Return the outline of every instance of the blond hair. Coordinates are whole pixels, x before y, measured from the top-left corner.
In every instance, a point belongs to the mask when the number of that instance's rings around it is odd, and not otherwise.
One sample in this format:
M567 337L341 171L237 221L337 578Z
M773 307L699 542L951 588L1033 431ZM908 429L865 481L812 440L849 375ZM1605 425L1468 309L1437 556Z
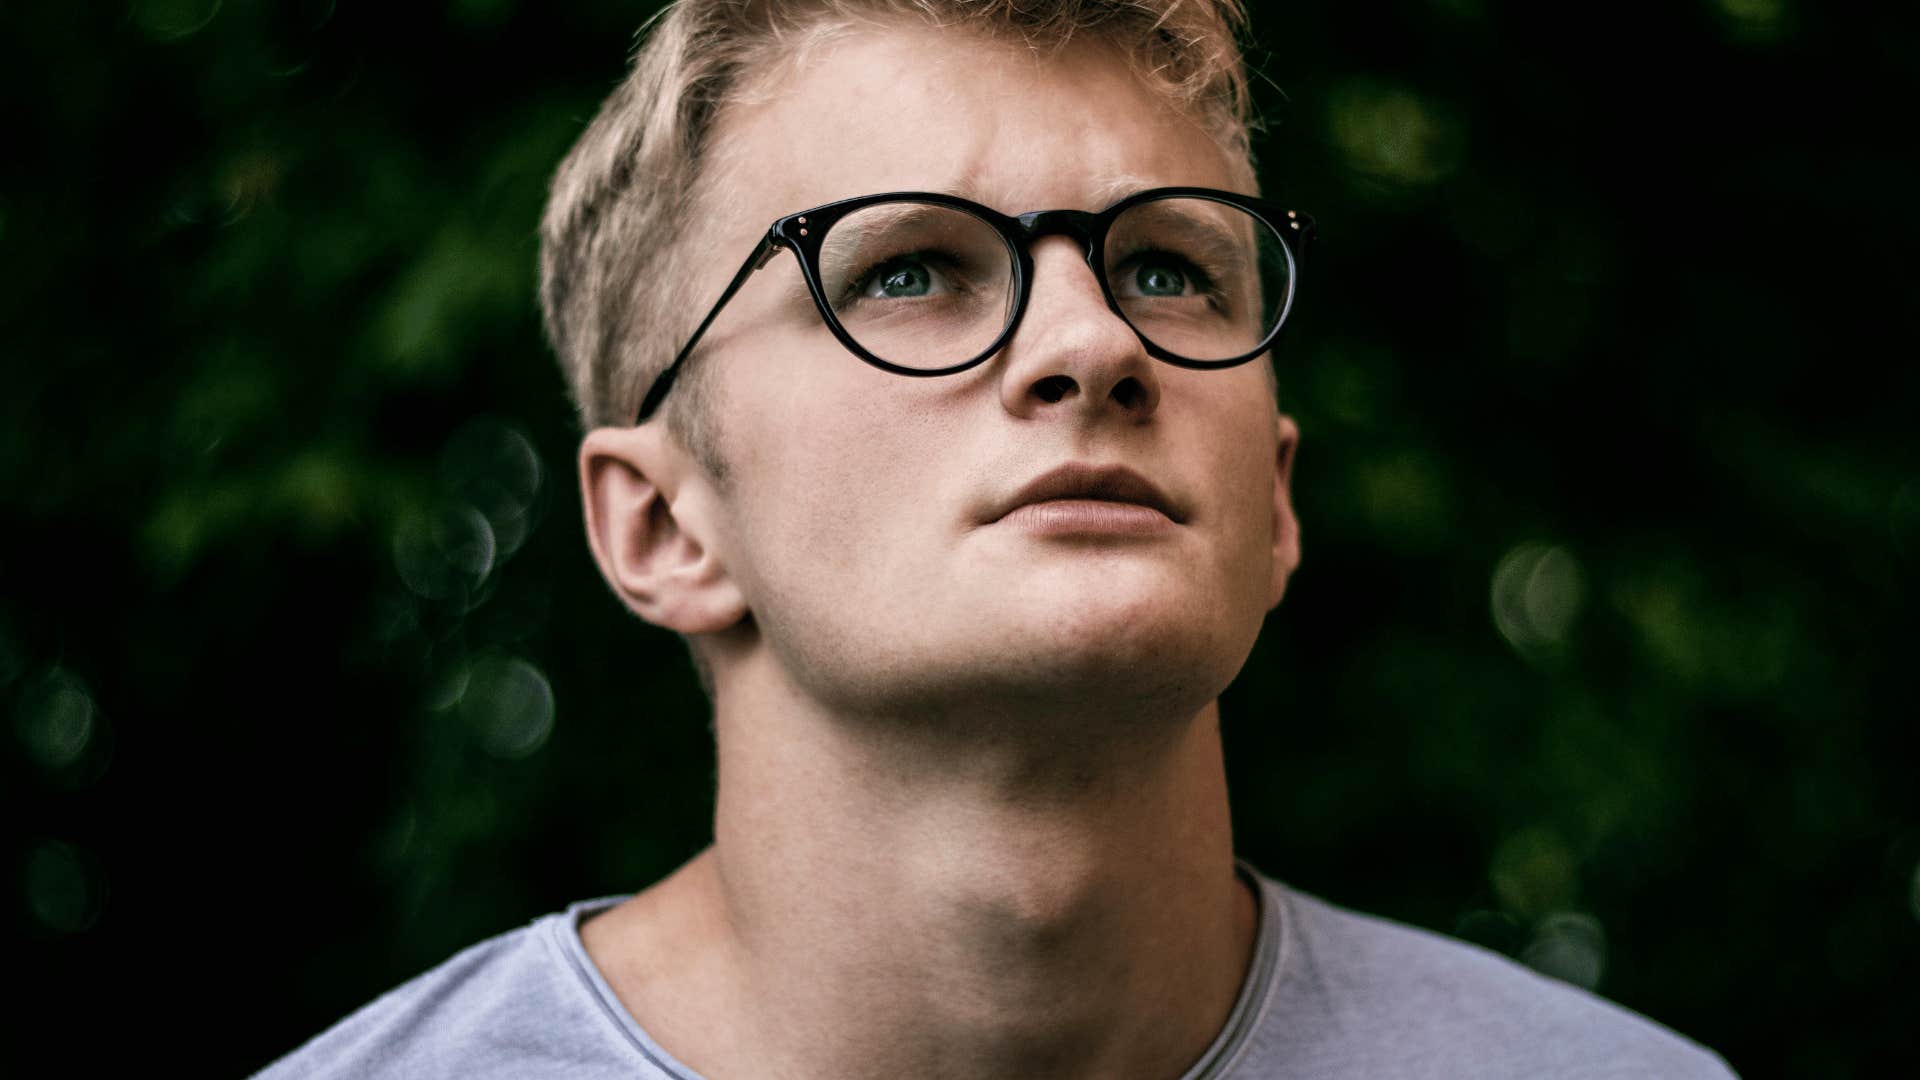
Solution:
M628 73L556 171L541 227L540 296L546 327L585 427L631 423L648 380L666 366L691 329L703 299L682 295L678 284L695 276L672 271L698 214L707 137L720 110L743 94L777 54L791 55L837 30L868 19L909 18L939 27L971 27L1039 47L1058 47L1084 33L1119 46L1141 76L1194 114L1251 177L1246 72L1234 34L1245 24L1240 0L676 0L653 19ZM682 384L677 408L668 409L669 427L714 472L721 468L706 436L700 389Z

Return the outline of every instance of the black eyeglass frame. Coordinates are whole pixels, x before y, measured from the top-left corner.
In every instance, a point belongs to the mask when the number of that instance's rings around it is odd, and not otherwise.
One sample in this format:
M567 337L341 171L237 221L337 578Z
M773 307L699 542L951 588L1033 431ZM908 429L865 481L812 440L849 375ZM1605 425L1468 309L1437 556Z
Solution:
M1013 335L1027 311L1034 274L1031 243L1048 235L1066 235L1079 242L1110 310L1131 328L1148 354L1169 364L1192 369L1218 369L1240 365L1272 349L1285 325L1297 292L1297 275L1315 230L1312 217L1251 196L1203 187L1161 187L1136 192L1098 212L1046 210L1009 216L959 196L925 192L889 192L840 200L785 216L773 223L671 363L655 379L642 401L634 425L644 424L654 415L705 332L750 276L765 266L782 247L794 252L815 307L833 336L860 360L892 373L915 377L952 375L980 364L1000 350ZM990 225L1008 247L1014 269L1014 308L1004 329L984 350L963 362L940 368L909 368L885 360L861 346L839 322L825 294L819 266L822 241L834 225L853 212L887 202L922 202L968 213ZM1110 225L1123 213L1145 203L1174 198L1197 198L1230 205L1256 216L1280 239L1289 261L1287 293L1273 326L1256 347L1238 356L1217 360L1196 360L1175 354L1152 341L1126 318L1113 292L1101 259Z

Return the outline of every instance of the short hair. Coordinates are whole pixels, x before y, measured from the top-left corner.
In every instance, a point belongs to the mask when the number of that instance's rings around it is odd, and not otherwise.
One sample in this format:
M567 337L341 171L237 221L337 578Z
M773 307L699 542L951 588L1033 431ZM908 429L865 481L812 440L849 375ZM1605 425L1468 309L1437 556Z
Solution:
M867 21L910 19L939 28L972 28L1039 48L1057 48L1084 34L1116 45L1143 78L1197 118L1252 184L1247 77L1236 35L1246 24L1241 0L675 0L651 20L627 74L555 173L541 227L540 294L544 322L585 428L632 422L647 382L666 366L692 329L703 299L682 294L692 275L670 272L698 222L710 131L721 110L751 88L778 54L799 55L826 34ZM716 476L724 479L724 466L713 446L702 381L696 374L668 411L669 430Z

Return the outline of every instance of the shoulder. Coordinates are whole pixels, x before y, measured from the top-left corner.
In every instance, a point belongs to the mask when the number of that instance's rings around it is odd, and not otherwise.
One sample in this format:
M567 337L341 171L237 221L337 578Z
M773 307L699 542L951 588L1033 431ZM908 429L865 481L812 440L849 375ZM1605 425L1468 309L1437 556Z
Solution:
M1367 1061L1363 1070L1328 1075L1471 1075L1489 1077L1669 1078L1723 1080L1734 1075L1717 1055L1650 1020L1567 983L1546 977L1489 950L1388 920L1356 913L1269 881L1281 916L1282 951L1269 1018L1290 1056Z
M485 940L379 997L260 1072L260 1080L296 1080L323 1077L587 1077L636 1075L634 1051L604 1012L586 973L577 970L559 932L571 923L572 911L547 916L519 929Z

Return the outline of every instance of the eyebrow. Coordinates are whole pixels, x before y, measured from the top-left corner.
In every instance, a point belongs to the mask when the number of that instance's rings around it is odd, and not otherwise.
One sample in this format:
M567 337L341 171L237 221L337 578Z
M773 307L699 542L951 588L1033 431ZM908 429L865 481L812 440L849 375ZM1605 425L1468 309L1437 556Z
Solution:
M819 266L822 280L834 280L844 275L849 267L836 264L836 260L855 264L869 257L873 236L889 234L892 230L912 230L909 234L917 237L954 232L959 214L929 204L895 203L868 207L836 223L832 228L833 235L842 239L828 251L828 245L822 245Z
M853 235L856 246L864 244L870 234L903 225L938 227L942 208L922 203L882 203L856 211L833 226L836 235ZM954 213L947 210L949 217Z
M1170 229L1178 239L1199 245L1222 260L1221 264L1207 269L1217 274L1249 273L1249 251L1245 245L1246 237L1238 235L1219 220L1190 213L1183 213L1159 203L1149 203L1122 214L1122 221L1143 210L1149 214L1145 224L1119 234L1122 240L1131 239L1144 230ZM1150 213L1157 209L1163 212Z
M1100 210L1120 201L1130 195L1153 187L1160 186L1136 175L1124 174L1109 177L1097 183L1093 189L1098 205L1090 209Z

